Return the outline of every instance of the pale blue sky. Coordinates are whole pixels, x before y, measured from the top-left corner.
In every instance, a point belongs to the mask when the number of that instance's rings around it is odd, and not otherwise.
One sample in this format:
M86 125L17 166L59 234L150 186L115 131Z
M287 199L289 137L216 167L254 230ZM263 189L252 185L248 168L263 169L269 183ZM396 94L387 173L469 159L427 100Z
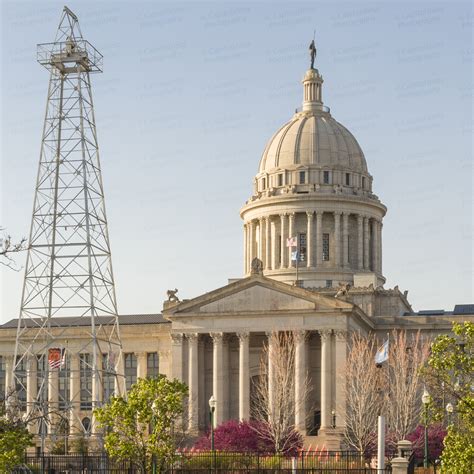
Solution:
M190 298L226 284L227 278L242 276L242 224L238 211L250 194L252 180L267 139L301 105L301 79L308 66L307 47L316 28L317 66L325 78L323 96L334 117L353 132L364 150L376 192L388 208L383 230L384 273L389 287L405 288L415 309L453 308L454 304L473 302L472 257L472 171L473 13L470 3L360 3L228 3L98 2L72 1L67 5L78 15L84 36L104 54L105 72L92 78L119 309L121 313L160 312L167 288L178 287L181 298ZM15 236L28 235L49 74L35 62L36 43L53 41L63 2L1 2L1 223ZM2 270L0 322L18 316L23 274Z

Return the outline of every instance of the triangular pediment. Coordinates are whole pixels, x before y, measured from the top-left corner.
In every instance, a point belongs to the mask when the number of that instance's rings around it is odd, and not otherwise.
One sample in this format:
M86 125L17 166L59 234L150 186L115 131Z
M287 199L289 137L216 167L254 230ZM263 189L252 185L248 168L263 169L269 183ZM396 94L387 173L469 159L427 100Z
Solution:
M323 296L315 292L293 286L258 275L252 276L238 281L188 301L184 301L172 307L165 308L163 316L177 316L181 314L198 313L205 315L214 314L269 312L296 312L353 309L353 304L332 297Z

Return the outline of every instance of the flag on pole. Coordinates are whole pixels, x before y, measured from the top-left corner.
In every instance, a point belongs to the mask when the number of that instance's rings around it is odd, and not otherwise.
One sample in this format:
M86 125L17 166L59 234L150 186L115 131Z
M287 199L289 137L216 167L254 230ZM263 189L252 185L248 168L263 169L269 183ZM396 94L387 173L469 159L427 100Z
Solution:
M298 261L299 257L299 252L297 251L292 251L291 256L291 260L294 261Z
M297 237L288 237L286 241L286 246L289 247L297 247Z
M389 356L389 339L387 339L378 350L375 356L375 362L378 366L379 365L388 360Z
M65 364L65 349L55 348L50 348L48 351L48 362L49 366L51 369L62 368Z
M107 355L106 362L106 370L111 371L115 371L116 357L116 353L112 351L109 351Z

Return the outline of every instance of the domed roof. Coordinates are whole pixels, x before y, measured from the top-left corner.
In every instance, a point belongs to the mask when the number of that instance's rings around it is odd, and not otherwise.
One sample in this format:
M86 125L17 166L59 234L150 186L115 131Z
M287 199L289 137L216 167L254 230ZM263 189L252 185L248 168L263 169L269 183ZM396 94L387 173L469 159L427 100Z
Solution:
M329 113L318 113L305 112L297 114L277 131L269 141L261 158L259 169L259 173L269 172L276 168L285 168L297 165L318 165L332 168L345 169L364 174L368 173L366 161L361 148L352 134L342 125L331 117Z
M270 172L275 169L293 167L298 165L309 166L313 165L320 167L346 170L364 174L368 174L367 164L362 150L355 138L347 129L332 117L328 108L323 105L322 98L322 87L323 79L318 70L313 68L307 71L303 79L304 97L302 111L296 112L292 119L280 128L268 142L261 159L258 173Z

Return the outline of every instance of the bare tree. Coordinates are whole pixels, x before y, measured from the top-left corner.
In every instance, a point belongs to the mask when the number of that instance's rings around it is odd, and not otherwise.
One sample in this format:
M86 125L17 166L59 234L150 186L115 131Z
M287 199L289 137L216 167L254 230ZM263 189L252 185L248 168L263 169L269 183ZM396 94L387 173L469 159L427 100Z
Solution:
M352 333L346 366L346 377L345 392L347 405L345 438L349 446L364 454L373 442L377 424L377 418L383 407L382 385L383 381L383 375L375 363L374 358L377 346L375 335L363 336L358 333Z
M0 232L2 232L4 236L0 236L0 264L5 266L16 271L20 271L20 268L16 266L16 263L12 255L27 249L27 239L23 238L17 243L12 242L11 236L7 234L4 234L5 230L4 228L0 227Z
M269 440L273 445L276 452L284 452L291 448L298 436L295 427L295 410L305 403L309 392L309 378L305 376L298 401L295 397L295 366L296 338L301 336L294 331L274 331L269 334L268 340L264 345L260 365L260 376L255 388L252 417L260 423L256 424L255 428L263 438Z
M403 439L416 428L420 420L422 383L421 369L428 359L430 348L430 339L421 336L420 332L409 334L403 330L395 330L390 334L389 355L388 363L385 368L384 375L386 379L385 402L385 413L387 417L387 425L395 440Z

